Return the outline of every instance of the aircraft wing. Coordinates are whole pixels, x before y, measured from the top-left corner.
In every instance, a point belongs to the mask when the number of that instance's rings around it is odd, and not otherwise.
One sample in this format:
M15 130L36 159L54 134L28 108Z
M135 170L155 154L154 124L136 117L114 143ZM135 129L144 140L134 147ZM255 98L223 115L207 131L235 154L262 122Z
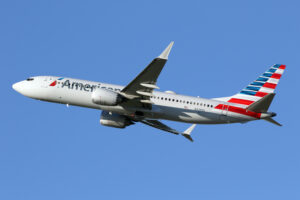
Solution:
M190 135L194 128L195 128L196 124L191 125L188 129L183 132L180 132L176 130L171 128L168 126L157 120L143 120L139 122L141 122L145 124L161 130L172 133L177 135L180 134L184 136L186 138L192 142L194 141Z
M152 101L151 103L150 98L152 95L152 91L155 89L159 89L156 85L157 79L165 64L167 62L168 56L170 52L174 42L171 42L165 50L146 67L142 72L123 89L120 93L125 97L128 99L133 99L143 104L150 105L151 107Z

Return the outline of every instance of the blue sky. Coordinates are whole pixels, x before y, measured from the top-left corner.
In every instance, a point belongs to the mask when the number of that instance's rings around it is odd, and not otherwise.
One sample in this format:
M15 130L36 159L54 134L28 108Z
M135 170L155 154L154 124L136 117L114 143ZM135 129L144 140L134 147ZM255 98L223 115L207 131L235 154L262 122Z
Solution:
M1 84L0 147L0 199L184 199L300 199L300 168L299 125L298 86L300 38L299 11L300 2L294 1L179 1L12 1L0 1L0 63L2 74ZM25 97L15 92L11 87L13 83L35 75L56 75L126 85L155 57L173 40L175 41L169 60L159 78L158 84L162 90L172 90L178 93L209 98L231 95L239 91L273 64L278 63L287 64L287 69L277 88L277 94L270 110L278 113L276 119L285 126L279 128L262 120L245 124L219 125L198 125L193 133L195 143L190 143L182 137L176 136L139 124L122 130L99 126L100 111L37 101ZM166 122L177 129L184 130L188 124Z

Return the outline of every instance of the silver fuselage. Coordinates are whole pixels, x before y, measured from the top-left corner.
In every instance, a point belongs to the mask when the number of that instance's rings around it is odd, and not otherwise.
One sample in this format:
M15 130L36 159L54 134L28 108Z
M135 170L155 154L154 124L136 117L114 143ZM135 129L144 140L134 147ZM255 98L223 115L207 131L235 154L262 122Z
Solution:
M151 109L124 104L120 104L115 106L107 106L95 104L92 100L91 96L93 91L97 88L103 88L117 92L120 92L123 88L123 86L98 82L89 81L70 78L64 78L59 81L59 77L49 76L35 76L33 81L24 80L13 85L14 89L25 96L35 99L57 103L84 107L108 111L132 117L135 117L135 113L138 111L143 113L143 117L149 119L161 119L181 122L203 124L215 124L244 122L258 119L250 116L228 111L225 106L224 109L215 109L220 105L228 105L236 106L236 104L226 102L213 99L208 99L197 97L188 96L167 92L154 91L151 100L153 103ZM55 85L50 84L56 81Z

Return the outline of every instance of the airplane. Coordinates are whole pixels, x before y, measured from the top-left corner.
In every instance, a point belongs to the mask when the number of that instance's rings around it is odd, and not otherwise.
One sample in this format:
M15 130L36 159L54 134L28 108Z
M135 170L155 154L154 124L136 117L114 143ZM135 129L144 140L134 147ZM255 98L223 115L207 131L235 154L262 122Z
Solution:
M272 118L277 114L273 112L268 112L269 107L275 95L274 91L287 65L277 64L273 65L264 73L236 94L226 97L208 99L177 94L172 91L161 92L156 90L160 88L156 84L159 75L167 61L170 52L174 42L171 42L163 52L157 57L136 77L126 86L103 83L64 77L50 76L35 76L16 83L12 85L13 89L25 96L35 99L44 101L90 108L102 110L100 120L100 124L111 127L122 128L132 125L138 122L178 135L182 135L189 140L192 141L191 133L197 124L214 124L245 123L251 121L262 119L279 126L282 125ZM158 120L168 120L193 124L189 128L182 132L175 130Z

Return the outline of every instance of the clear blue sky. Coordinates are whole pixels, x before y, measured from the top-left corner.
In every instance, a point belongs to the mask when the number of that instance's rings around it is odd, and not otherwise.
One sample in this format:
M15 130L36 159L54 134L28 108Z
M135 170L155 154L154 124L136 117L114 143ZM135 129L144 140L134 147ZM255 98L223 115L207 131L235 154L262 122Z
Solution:
M1 83L0 148L0 199L34 200L47 199L207 199L238 199L300 199L299 94L300 18L298 1L183 1L82 1L11 1L0 1L0 63L2 75ZM169 60L159 78L158 84L162 90L173 90L178 93L209 98L233 95L273 64L278 63L287 64L287 69L277 88L277 94L270 110L278 113L276 119L285 126L279 127L263 121L258 121L245 124L219 125L198 125L192 134L196 142L191 143L182 137L173 135L139 124L122 130L99 126L100 111L77 107L70 107L33 100L20 95L10 87L13 83L35 75L57 75L126 85L155 57L173 40L175 41ZM184 130L188 124L166 122L177 129Z

